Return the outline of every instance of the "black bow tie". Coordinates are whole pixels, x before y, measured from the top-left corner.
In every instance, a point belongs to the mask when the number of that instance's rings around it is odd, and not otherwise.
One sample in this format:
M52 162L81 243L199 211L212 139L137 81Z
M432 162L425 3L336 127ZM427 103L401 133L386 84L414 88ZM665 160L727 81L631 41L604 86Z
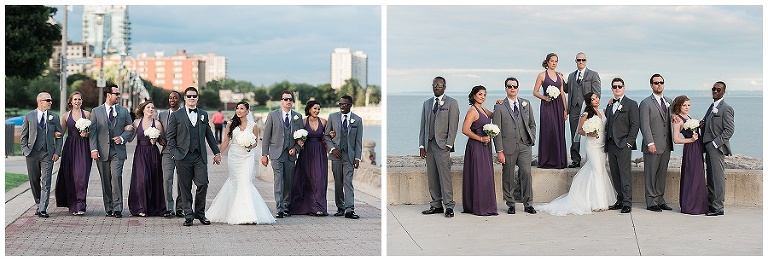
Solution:
M197 113L197 108L193 109L188 109L189 114L190 113L194 112Z
M614 103L619 103L620 101L620 99L613 99Z

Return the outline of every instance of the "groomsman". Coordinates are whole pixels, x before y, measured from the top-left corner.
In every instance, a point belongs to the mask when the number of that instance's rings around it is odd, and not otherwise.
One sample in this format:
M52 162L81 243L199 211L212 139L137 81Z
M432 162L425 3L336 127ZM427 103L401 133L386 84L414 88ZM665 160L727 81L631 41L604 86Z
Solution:
M734 109L724 101L723 97L726 91L726 84L721 81L717 81L712 88L713 104L711 104L704 117L703 130L703 143L705 147L705 160L706 164L709 211L706 215L713 216L724 215L725 173L725 156L731 156L729 140L732 136L735 130L734 117Z
M454 151L454 144L458 128L459 115L458 102L454 99L444 94L446 87L446 80L442 77L438 76L433 79L432 85L434 96L423 103L421 115L419 138L420 157L426 160L428 184L431 200L429 209L421 212L425 214L445 213L445 217L453 217L455 203L453 199L450 153Z
M606 134L605 151L607 154L613 186L617 194L617 202L608 208L612 210L621 210L621 213L631 213L632 200L631 159L632 150L636 150L636 139L640 124L638 107L637 102L629 98L624 95L626 87L622 78L614 78L611 84L611 88L614 97L608 104L606 108Z
M167 212L163 214L163 217L170 218L174 216L179 217L184 217L180 202L180 197L178 194L175 201L175 214L174 211L173 186L174 180L175 164L173 157L172 152L165 139L168 135L168 128L171 114L176 111L182 108L180 105L181 96L179 92L175 91L171 91L168 99L170 107L169 110L159 113L159 119L164 128L164 139L161 139L161 145L163 145L161 165L162 163L164 186L164 190L167 208ZM177 183L177 193L180 194L180 190L178 188L178 181Z
M362 150L363 123L361 118L350 111L352 105L352 97L345 95L340 99L339 104L340 111L329 114L327 127L325 130L325 139L328 146L329 158L332 162L332 170L334 178L335 190L335 200L337 208L337 212L333 216L339 216L343 215L347 218L354 219L358 219L359 215L355 214L354 209L354 195L353 180L354 170L358 168L361 160ZM331 138L330 135L331 130L339 134Z
M535 215L536 211L532 205L532 183L531 176L532 148L536 139L536 123L528 100L517 97L519 85L517 78L511 77L505 80L506 97L501 104L495 104L492 120L495 125L499 126L501 133L494 138L494 146L497 150L497 157L503 166L502 179L502 186L504 199L508 207L507 214L515 214L515 201L513 195L513 191L516 184L514 177L515 166L518 166L518 176L521 196L520 200L524 205L524 210L528 213Z
M125 142L130 138L134 131L130 114L128 110L118 104L120 93L117 86L113 84L104 89L105 103L91 110L91 124L89 128L89 137L91 152L91 158L94 159L101 178L104 207L108 217L121 218L123 205L123 187L122 176L124 163L127 158Z
M582 51L576 55L575 61L577 66L577 70L569 74L567 82L564 86L564 90L568 95L568 110L572 143L570 150L572 162L568 167L573 168L579 167L582 159L580 153L580 143L578 139L574 140L574 137L578 134L577 130L584 103L584 95L590 92L595 93L600 99L601 93L601 80L598 72L586 68L587 60L586 56Z
M36 97L37 105L37 109L26 113L23 119L21 137L21 148L22 152L25 157L31 189L35 203L38 205L35 214L40 217L48 218L47 208L49 201L53 163L58 160L61 154L63 145L61 137L62 129L60 123L59 116L51 111L52 99L49 93L41 92Z
M672 100L663 95L664 85L664 78L659 74L654 74L650 79L650 86L653 93L639 104L640 116L640 128L643 138L643 150L645 182L645 192L647 209L656 212L660 212L663 210L673 210L666 203L664 199L664 192L670 153L673 149L672 134L669 105Z
M291 109L294 101L293 94L289 91L283 91L281 95L281 108L270 112L267 116L263 133L262 156L261 161L262 165L266 167L271 158L274 177L274 191L277 208L277 218L289 217L290 194L292 185L292 177L294 173L297 157L301 148L293 137L295 131L303 128L303 122L301 114Z

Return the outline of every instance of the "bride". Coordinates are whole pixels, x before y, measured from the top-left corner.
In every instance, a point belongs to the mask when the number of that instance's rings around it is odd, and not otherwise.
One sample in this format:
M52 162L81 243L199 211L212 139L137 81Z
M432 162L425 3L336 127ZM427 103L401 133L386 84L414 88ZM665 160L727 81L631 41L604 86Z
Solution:
M585 136L586 141L587 161L574 177L568 193L562 195L550 202L536 208L552 215L563 216L569 214L573 214L577 215L588 214L594 211L599 211L606 210L616 199L609 176L605 166L606 162L606 153L604 152L605 138L605 120L602 113L598 108L600 101L598 96L591 92L584 97L587 104L579 122L578 133ZM597 122L597 131L588 133L584 130L585 122L592 123Z
M239 102L236 107L236 114L226 128L221 147L223 153L232 142L227 158L229 171L229 176L216 196L206 213L210 221L233 224L274 224L276 221L262 197L252 182L255 176L256 168L254 155L257 142L248 147L241 146L237 141L240 136L250 132L258 138L258 129L249 110L249 104L245 102Z

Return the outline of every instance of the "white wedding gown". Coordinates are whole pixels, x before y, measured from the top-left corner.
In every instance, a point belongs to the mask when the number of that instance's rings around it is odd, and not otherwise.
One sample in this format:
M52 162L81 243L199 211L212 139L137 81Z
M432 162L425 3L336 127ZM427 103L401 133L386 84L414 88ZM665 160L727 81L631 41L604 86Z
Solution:
M254 148L249 152L242 146L236 143L236 137L246 132L252 132L255 124L253 121L249 121L244 132L237 126L233 131L232 138L230 143L227 161L229 172L229 176L216 196L206 213L206 217L212 222L216 222L232 224L273 224L277 221L272 215L270 210L260 194L252 182L255 176L256 171L255 154L260 149Z
M563 216L570 214L581 215L590 213L594 210L605 210L616 201L616 198L609 175L606 169L606 152L604 152L605 138L605 119L595 115L602 123L598 132L598 138L583 136L581 144L586 145L586 162L574 177L568 193L563 194L548 204L540 205L536 209L543 211L552 215Z

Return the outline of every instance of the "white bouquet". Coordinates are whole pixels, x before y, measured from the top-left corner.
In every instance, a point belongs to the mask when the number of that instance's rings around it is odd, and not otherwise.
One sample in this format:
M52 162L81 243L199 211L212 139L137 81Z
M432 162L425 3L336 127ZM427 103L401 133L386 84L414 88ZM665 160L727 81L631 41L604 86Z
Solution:
M301 141L306 141L308 135L308 131L307 131L304 129L300 129L296 131L295 131L293 135L293 138L298 140L299 139L303 140Z
M559 89L556 87L552 85L549 85L547 88L546 93L550 98L555 99L561 94Z
M241 134L237 135L236 140L237 144L246 148L247 151L250 152L250 149L247 148L255 144L256 142L257 137L251 132L246 132Z
M686 129L696 132L698 130L700 123L700 121L695 119L689 119L683 124L683 128Z
M587 134L598 134L598 130L599 131L602 124L602 123L598 117L593 116L593 117L588 119L583 123L582 128Z
M159 137L161 133L160 132L157 128L153 127L150 127L144 131L144 135L149 138L152 145L156 144L155 143L155 140Z
M91 125L92 122L89 119L83 118L76 120L75 127L81 132L88 132L90 124Z
M485 124L483 127L483 131L492 139L500 133L500 129L497 125L493 124Z

